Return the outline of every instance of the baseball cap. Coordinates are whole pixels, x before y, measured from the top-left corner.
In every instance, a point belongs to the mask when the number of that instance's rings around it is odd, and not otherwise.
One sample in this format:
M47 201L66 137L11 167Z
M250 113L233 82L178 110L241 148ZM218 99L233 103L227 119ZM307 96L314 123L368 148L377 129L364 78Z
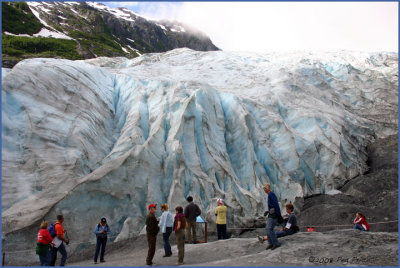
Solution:
M149 211L152 207L156 208L156 204L150 204L148 207Z
M101 222L106 222L106 218L102 217L104 218L101 218Z

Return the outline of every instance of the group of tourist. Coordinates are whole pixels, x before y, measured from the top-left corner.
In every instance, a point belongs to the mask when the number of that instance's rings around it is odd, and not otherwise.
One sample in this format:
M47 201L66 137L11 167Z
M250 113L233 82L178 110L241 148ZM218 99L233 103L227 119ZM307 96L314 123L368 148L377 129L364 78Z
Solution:
M60 266L64 266L67 258L67 253L64 245L64 241L68 245L70 240L64 236L66 236L66 232L63 228L62 224L64 221L64 217L58 214L56 223L49 226L47 222L45 221L42 222L38 234L36 252L39 256L40 264L42 266L55 266L56 261L57 257L57 252L60 252L61 258Z
M150 204L148 208L149 209L149 213L146 218L146 227L148 246L149 247L146 262L147 265L153 265L153 258L155 253L156 243L156 238L159 231L161 228L164 247L164 253L163 257L170 257L172 254L169 238L173 230L175 233L176 241L178 252L178 260L177 265L182 265L184 258L185 230L186 230L186 235L189 243L197 243L196 228L196 218L201 215L201 209L193 201L192 197L188 195L187 200L189 204L183 210L183 206L177 206L175 209L176 214L174 220L171 213L168 209L168 205L164 203L161 207L162 214L160 220L158 221L155 216L156 208L156 204Z
M176 241L178 252L178 260L177 265L184 265L184 248L186 237L188 243L198 244L196 232L196 223L197 217L201 215L201 211L198 205L194 203L192 197L188 195L187 200L189 204L184 209L180 205L175 208L175 218L170 211L167 204L161 204L161 210L162 214L159 220L155 216L157 208L156 204L150 204L148 207L149 213L146 218L146 229L148 245L148 252L146 260L146 264L150 266L154 265L153 260L156 248L156 237L161 229L164 248L164 253L163 257L168 257L172 256L171 246L169 240L170 235L175 232ZM294 211L294 207L291 203L285 204L286 211L289 216L285 224L282 217L277 197L271 190L270 184L266 183L263 187L264 192L268 195L268 209L263 216L267 216L266 225L266 236L257 236L260 242L268 241L267 250L273 250L281 246L277 238L297 233L299 229ZM60 252L61 256L60 266L64 266L67 258L67 253L64 244L69 244L69 240L63 227L64 217L58 214L56 223L50 225L45 221L42 222L38 234L36 252L39 256L40 266L55 266L57 258L57 253ZM99 223L95 226L94 233L96 236L96 246L94 258L94 262L96 265L100 253L100 262L105 262L104 258L108 235L110 231L106 218L101 218ZM215 211L218 239L227 239L227 208L225 205L224 200L219 198L217 204ZM353 228L363 231L369 231L369 226L364 215L360 213L356 213L356 217L353 222ZM285 225L282 229L278 231L273 231L276 225Z
M163 257L168 257L172 256L171 245L170 247L169 238L173 230L175 233L176 241L178 252L178 260L177 265L182 265L184 258L184 248L186 237L188 243L196 244L198 243L196 231L196 227L197 217L201 215L201 211L197 204L194 203L192 197L188 195L187 200L189 204L183 209L183 207L179 206L175 208L176 214L174 220L171 213L168 209L168 205L166 204L161 205L161 210L162 214L159 221L155 218L156 204L150 204L148 208L149 212L146 219L146 228L148 244L149 248L146 260L146 265L153 265L153 259L155 252L156 240L157 234L161 228L164 247L164 253ZM224 199L217 199L217 207L215 211L217 227L218 239L227 239L226 228L226 214L227 208L224 204Z
M60 266L64 266L67 258L67 252L65 248L64 243L68 245L70 240L66 236L66 229L65 231L62 224L64 221L63 215L58 215L57 220L54 224L48 225L48 222L44 221L41 224L38 234L36 252L39 256L40 264L42 266L55 266L57 258L57 252L60 252L61 256ZM94 263L97 264L97 260L100 252L100 262L105 262L104 257L105 253L105 249L107 241L107 236L110 232L110 229L107 223L106 218L101 218L100 222L95 226L94 232L96 236L96 247L94 259Z
M299 231L299 227L297 225L297 221L294 212L294 206L290 203L286 204L286 211L289 216L288 217L286 224L283 229L278 231L274 231L275 226L283 223L283 219L281 213L277 197L271 190L270 184L266 183L263 187L264 192L268 195L268 211L265 212L264 216L267 216L266 227L266 232L267 236L257 236L260 242L268 241L268 245L265 250L273 250L281 246L277 238L285 236L291 235ZM360 213L356 213L356 217L353 222L353 229L357 229L363 231L369 231L369 226L364 215Z

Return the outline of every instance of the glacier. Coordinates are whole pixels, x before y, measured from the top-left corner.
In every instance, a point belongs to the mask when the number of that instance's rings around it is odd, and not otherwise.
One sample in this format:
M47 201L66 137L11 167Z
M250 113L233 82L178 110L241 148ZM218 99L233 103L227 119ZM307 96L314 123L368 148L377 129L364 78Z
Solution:
M215 223L214 211L217 198L223 198L228 206L228 227L251 227L266 209L267 197L261 188L264 183L270 183L282 206L291 201L297 210L301 208L304 197L316 194L333 194L349 180L368 171L366 146L376 139L398 134L398 54L387 52L374 53L341 51L327 52L256 53L234 52L200 52L187 49L178 49L163 53L146 54L134 59L118 58L101 58L79 61L55 59L26 59L10 70L3 69L2 82L2 250L14 249L15 242L31 250L35 244L34 236L42 219L53 222L57 214L65 215L65 227L72 242L67 251L75 252L96 242L91 230L101 217L107 217L114 239L121 240L138 235L143 228L148 204L167 202L170 208L186 204L186 196L192 195L208 223ZM37 258L33 252L12 258Z

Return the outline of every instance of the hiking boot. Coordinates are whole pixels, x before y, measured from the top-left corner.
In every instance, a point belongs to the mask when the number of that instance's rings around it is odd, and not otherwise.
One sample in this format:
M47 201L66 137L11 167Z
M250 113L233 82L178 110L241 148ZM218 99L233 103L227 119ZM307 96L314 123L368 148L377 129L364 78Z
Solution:
M257 237L260 243L264 243L264 238L258 235L257 236Z
M279 245L275 245L271 247L271 250L275 250L277 248L281 246Z
M266 250L272 249L274 246L272 245L268 245L266 248Z
M181 262L177 262L177 265L183 265L185 263Z
M101 263L105 262L105 260L100 260Z

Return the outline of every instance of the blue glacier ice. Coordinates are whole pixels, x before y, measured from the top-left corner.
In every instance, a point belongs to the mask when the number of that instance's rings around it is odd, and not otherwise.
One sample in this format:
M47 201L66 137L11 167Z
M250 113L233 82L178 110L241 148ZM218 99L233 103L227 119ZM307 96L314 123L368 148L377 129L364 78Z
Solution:
M136 235L142 230L149 203L168 203L171 210L180 205L186 205L185 198L190 194L203 211L202 216L209 222L215 222L214 210L217 198L224 198L228 208L228 227L250 227L266 209L267 197L261 188L264 183L270 183L282 206L293 201L297 210L301 207L303 198L314 194L334 192L348 180L367 171L366 146L376 139L398 133L398 53L327 52L323 53L296 52L283 54L267 54L228 52L199 52L186 49L177 49L164 53L146 54L134 59L118 58L100 58L82 61L51 59L27 59L3 73L2 88L2 222L3 248L7 249L17 242L33 249L35 242L28 234L36 232L42 219L53 221L58 213L65 215L65 226L72 241L69 251L85 248L95 241L91 231L101 216L107 217L115 239L122 240Z

